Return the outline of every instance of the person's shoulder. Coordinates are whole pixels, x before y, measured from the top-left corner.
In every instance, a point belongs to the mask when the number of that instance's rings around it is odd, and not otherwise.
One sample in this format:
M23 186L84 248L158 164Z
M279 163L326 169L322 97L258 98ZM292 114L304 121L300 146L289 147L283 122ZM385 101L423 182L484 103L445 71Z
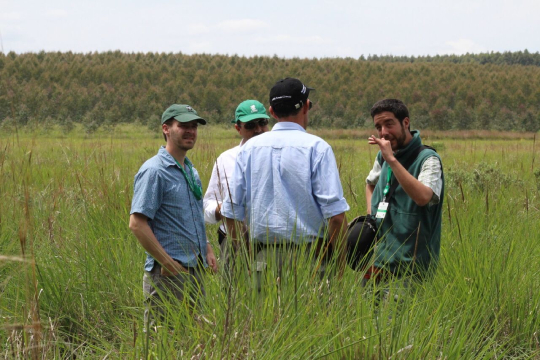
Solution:
M137 173L135 177L150 176L154 175L157 176L162 173L167 172L167 167L164 163L158 153L144 162Z
M244 152L250 151L254 148L263 146L267 146L273 142L273 136L276 135L271 132L273 131L268 131L264 133L251 138L241 146L237 148L237 154Z
M430 157L435 157L439 158L439 160L441 159L439 154L437 153L436 149L428 145L423 144L423 150L421 151L422 157L422 158L426 159Z
M327 141L320 137L316 135L312 134L305 132L307 133L303 133L303 137L307 143L311 146L315 148L319 151L324 151L331 150L332 148L330 144Z
M154 170L158 171L164 169L165 167L162 161L161 160L159 155L155 155L144 162L141 167L139 171Z
M220 154L216 160L218 162L231 157L235 157L237 155L241 148L238 144L237 146L234 147L227 150L226 150Z

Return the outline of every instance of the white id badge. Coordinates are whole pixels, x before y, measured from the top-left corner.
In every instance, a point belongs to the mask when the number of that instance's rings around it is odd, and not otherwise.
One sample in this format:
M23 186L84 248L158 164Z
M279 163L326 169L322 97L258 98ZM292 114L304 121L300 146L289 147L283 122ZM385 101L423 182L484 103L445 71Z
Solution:
M376 217L376 218L380 219L384 219L386 214L389 203L385 202L380 202L377 210Z

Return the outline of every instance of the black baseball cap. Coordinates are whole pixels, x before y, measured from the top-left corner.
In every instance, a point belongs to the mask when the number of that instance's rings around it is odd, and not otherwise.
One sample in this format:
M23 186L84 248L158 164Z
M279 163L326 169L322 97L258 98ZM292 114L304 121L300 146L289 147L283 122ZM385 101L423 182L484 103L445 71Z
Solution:
M305 104L309 96L310 91L315 90L315 89L305 86L299 79L293 78L286 78L277 82L272 88L270 92L270 105L274 108L278 107L280 111L293 110L298 110Z

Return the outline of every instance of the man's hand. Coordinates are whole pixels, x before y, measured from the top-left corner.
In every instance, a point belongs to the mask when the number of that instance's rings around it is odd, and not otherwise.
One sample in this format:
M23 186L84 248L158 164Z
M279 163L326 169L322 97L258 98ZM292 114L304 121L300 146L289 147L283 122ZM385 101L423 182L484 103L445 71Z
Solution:
M391 141L387 140L383 138L378 138L373 135L371 135L368 139L368 143L371 145L378 145L380 149L382 155L385 161L390 162L394 160L394 154L391 145Z
M220 211L221 209L222 203L218 203L218 204L215 210L215 215L214 213L216 220L217 221L218 221L222 220L222 216Z
M207 254L206 258L208 266L209 266L213 273L216 273L218 270L218 265L216 257L210 244L208 242L207 244Z
M166 264L162 264L161 267L161 276L169 277L171 276L175 276L182 272L186 273L189 271L179 263L175 261Z

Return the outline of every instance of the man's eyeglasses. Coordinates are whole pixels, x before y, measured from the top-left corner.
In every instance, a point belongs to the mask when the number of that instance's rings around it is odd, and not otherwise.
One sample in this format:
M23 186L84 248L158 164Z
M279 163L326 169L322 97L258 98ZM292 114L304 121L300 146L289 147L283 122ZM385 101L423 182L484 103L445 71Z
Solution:
M308 99L309 103L309 110L311 110L313 106L313 102L312 101Z
M259 120L255 120L244 123L243 126L246 130L252 130L256 128L257 126L262 127L268 125L268 119L257 119Z

